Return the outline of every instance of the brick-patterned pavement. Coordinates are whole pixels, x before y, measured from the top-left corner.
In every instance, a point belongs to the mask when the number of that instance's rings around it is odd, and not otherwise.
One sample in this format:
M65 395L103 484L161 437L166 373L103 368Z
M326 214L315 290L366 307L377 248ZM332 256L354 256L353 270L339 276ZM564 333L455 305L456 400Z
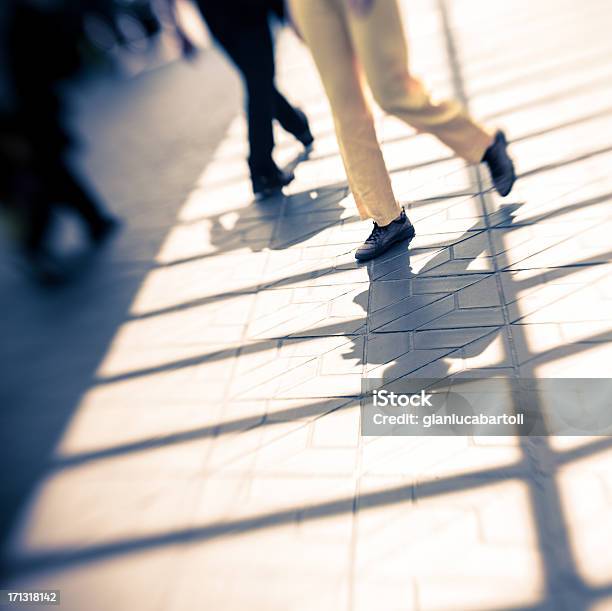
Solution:
M370 229L355 216L338 154L330 113L308 54L290 32L279 43L280 84L311 116L317 145L306 161L295 143L279 132L279 160L298 164L287 198L253 204L245 164L245 124L237 113L238 83L211 51L197 67L166 68L123 86L119 103L87 125L101 136L88 164L93 176L129 219L129 226L83 286L34 302L14 278L12 295L30 304L24 309L7 307L14 327L38 327L40 345L13 332L11 349L35 365L26 374L14 364L9 386L12 460L28 477L10 477L9 502L29 492L4 551L10 587L62 588L62 607L70 611L125 610L339 611L612 610L612 442L606 438L360 438L358 409L361 377L441 377L456 373L536 377L609 377L612 371L612 68L611 11L603 0L515 0L505 3L476 0L413 0L404 2L413 66L439 95L459 95L479 120L506 128L521 178L507 201L493 194L482 168L467 167L428 135L417 135L394 119L380 117L379 132L395 187L418 231L410 250L401 245L370 265L356 265L352 252Z

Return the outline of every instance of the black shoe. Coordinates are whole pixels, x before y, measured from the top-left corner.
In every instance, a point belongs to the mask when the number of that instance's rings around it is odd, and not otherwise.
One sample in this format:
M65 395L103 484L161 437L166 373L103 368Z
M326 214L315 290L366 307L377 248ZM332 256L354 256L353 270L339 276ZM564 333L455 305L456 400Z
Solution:
M120 220L111 216L106 216L90 226L89 231L90 238L93 243L100 246L103 243L115 233L120 226Z
M260 173L256 174L252 172L251 176L253 191L257 199L261 199L279 194L283 187L291 183L295 177L292 172L286 172L278 168L274 168L263 175Z
M310 150L314 142L314 138L310 130L308 120L304 112L296 107L295 112L303 119L303 123L306 127L301 133L296 135L297 140L301 142L305 149Z
M495 136L495 140L486 151L482 161L486 163L489 169L494 187L500 195L504 197L509 194L516 180L516 176L513 161L509 156L507 150L507 141L504 132L498 131Z
M395 244L401 241L414 239L415 233L415 229L407 217L403 208L400 217L384 227L380 227L377 223L374 223L374 229L363 245L358 248L355 254L355 258L359 261L366 261L375 258L388 250Z

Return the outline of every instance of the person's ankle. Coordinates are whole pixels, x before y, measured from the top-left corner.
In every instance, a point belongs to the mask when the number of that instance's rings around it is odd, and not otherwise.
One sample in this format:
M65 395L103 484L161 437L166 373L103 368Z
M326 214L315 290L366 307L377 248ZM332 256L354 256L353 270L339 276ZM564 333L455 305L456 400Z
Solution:
M491 152L494 147L496 142L496 138L493 136L491 141L485 150L485 151L480 162L481 163L487 163L490 156Z
M386 225L383 227L387 227L393 223L397 223L404 222L406 216L404 208L401 208L399 215Z
M252 175L263 176L272 176L278 173L279 169L275 162L271 159L262 161L262 160L253 161L249 159L248 162L249 169Z

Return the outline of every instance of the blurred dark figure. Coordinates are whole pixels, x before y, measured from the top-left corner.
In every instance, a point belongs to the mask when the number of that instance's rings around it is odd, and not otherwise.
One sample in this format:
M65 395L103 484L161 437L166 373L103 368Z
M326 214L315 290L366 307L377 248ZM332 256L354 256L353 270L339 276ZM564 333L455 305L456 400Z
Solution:
M76 0L3 0L2 72L8 100L0 110L0 199L18 221L21 230L20 243L27 261L41 278L48 279L61 275L61 266L48 244L54 213L60 206L73 211L83 224L92 243L99 244L113 231L118 222L105 212L94 194L85 187L69 167L67 157L75 142L64 123L65 105L60 89L62 83L77 74L81 66L79 50L82 40L82 12Z
M277 89L275 83L275 67L273 41L270 26L270 17L284 19L284 0L195 0L212 35L224 50L241 74L246 88L250 155L248 160L254 193L259 197L265 197L276 193L294 179L293 172L283 172L275 163L272 156L274 146L273 121L275 118L285 130L294 135L308 150L314 141L306 116L301 110L292 106ZM185 51L190 52L190 42L178 26L177 27ZM173 14L176 0L166 0Z
M153 38L162 31L161 24L149 0L82 0L81 5L83 11L89 19L87 25L92 38L97 40L90 41L96 46L110 50L114 44L130 49L138 47L139 42L144 40L150 43ZM96 25L106 31L107 37L103 32L95 31Z

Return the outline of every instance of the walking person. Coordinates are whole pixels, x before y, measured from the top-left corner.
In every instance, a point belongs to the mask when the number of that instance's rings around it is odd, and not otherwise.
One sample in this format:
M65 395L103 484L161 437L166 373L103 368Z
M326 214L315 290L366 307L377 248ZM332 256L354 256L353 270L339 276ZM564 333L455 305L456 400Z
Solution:
M293 180L293 174L280 169L273 160L274 139L273 134L273 120L277 120L283 128L294 136L308 149L314 142L306 116L300 109L293 107L277 89L275 83L275 71L274 48L269 18L274 15L280 19L284 17L284 0L195 0L212 35L242 75L247 99L248 134L250 152L248 161L254 194L259 197L266 197L277 192ZM189 42L178 27L184 50L189 48ZM173 13L176 0L167 0Z
M433 102L421 82L409 73L407 43L397 0L288 0L291 15L300 34L310 48L332 108L337 136L350 187L362 219L374 219L374 229L363 245L357 249L355 256L360 261L369 260L383 253L397 242L414 238L415 230L396 200L376 135L374 121L364 93L363 80L364 75L376 101L383 110L403 120L420 132L433 134L457 154L470 163L487 163L495 188L503 197L509 193L516 178L512 161L508 155L505 135L501 131L491 134L469 117L456 101Z
M61 207L71 210L82 223L92 244L99 245L118 227L118 220L107 212L97 198L74 173L67 159L74 146L74 139L65 124L66 104L61 89L62 84L80 70L81 14L71 3L61 0L41 4L32 0L10 0L4 8L5 35L2 40L4 54L2 66L7 103L0 110L0 197L15 215L23 219L21 242L22 253L34 272L41 277L62 275L61 269L47 245L55 210Z

